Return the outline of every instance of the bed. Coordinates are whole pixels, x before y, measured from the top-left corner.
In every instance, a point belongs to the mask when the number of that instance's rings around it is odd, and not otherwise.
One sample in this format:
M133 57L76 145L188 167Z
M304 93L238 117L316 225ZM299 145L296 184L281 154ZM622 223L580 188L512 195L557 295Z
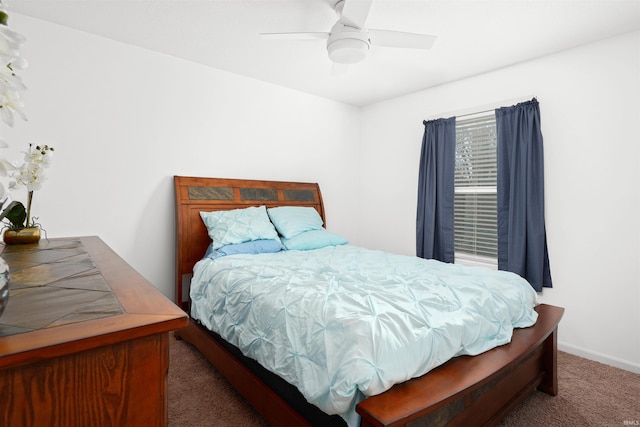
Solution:
M473 356L457 356L420 376L394 385L388 390L360 401L355 408L361 426L444 425L494 425L535 388L554 396L558 393L557 376L557 328L564 309L540 303L535 309L538 318L533 326L514 330L509 343ZM313 183L303 183L175 176L174 180L176 200L176 304L191 313L190 287L195 267L212 243L199 212L227 211L262 206L269 208L285 206L314 208L324 223L324 208L319 186ZM180 330L177 336L193 344L229 381L270 424L276 426L305 425L345 425L342 418L325 414L314 405L310 405L297 389L240 352L238 348L222 339L220 335L207 329L201 319L191 318L188 327Z

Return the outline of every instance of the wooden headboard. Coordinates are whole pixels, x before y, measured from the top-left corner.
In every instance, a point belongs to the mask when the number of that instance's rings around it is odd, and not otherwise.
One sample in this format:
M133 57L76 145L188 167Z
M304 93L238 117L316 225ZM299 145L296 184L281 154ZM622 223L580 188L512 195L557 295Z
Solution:
M314 207L325 222L325 216L321 193L317 183L306 183L194 177L174 176L176 204L176 262L175 303L188 313L188 289L194 265L203 257L208 246L211 242L200 216L200 211L214 211L235 209L263 205L268 207L281 206L305 206Z

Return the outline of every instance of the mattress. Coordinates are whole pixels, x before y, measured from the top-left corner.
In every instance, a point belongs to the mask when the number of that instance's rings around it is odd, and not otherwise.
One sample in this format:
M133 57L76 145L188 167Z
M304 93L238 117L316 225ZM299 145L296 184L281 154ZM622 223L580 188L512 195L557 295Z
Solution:
M276 253L231 255L215 259L203 259L196 264L190 290L192 317L236 347L243 353L296 387L308 401L328 414L340 414L350 426L360 423L354 406L365 397L381 393L396 384L424 374L455 356L478 354L509 342L514 328L532 326L536 320L536 293L526 280L512 273L476 267L468 267L343 245L307 251L284 251Z

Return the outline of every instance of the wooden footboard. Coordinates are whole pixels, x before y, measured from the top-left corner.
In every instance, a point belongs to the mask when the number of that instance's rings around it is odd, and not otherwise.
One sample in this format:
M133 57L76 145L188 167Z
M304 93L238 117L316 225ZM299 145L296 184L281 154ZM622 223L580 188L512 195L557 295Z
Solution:
M435 369L426 375L395 386L391 390L363 401L358 406L357 411L362 417L362 426L386 426L495 425L514 407L535 388L555 396L558 392L557 377L557 326L564 312L563 308L543 304L535 308L539 314L538 322L533 327L515 330L511 343L472 357L468 356L458 357Z

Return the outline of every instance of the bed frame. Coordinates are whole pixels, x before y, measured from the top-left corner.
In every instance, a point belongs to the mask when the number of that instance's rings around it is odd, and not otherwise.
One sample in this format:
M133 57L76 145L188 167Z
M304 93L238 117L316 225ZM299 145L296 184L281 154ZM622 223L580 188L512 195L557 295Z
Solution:
M511 343L472 357L466 356L457 357L421 377L396 385L382 394L368 398L356 406L362 418L361 426L388 426L495 425L513 408L533 390L537 389L554 396L558 394L557 371L557 326L564 312L563 308L542 304L535 308L540 316L533 327L515 330ZM176 214L176 304L189 313L188 289L194 264L202 257L210 242L206 229L199 215L200 211L226 210L259 205L271 206L313 206L324 220L326 216L318 183L306 183L187 177L175 176ZM191 318L188 326L179 331L176 336L193 344L272 426L311 425L310 421L274 391L208 331Z

